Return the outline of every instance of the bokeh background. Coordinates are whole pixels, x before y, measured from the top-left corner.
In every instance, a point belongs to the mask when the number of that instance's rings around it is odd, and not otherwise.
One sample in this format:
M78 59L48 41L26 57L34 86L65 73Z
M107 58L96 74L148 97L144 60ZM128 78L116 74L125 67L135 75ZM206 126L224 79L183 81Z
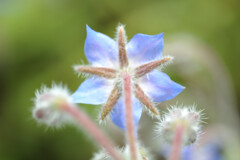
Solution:
M225 159L237 160L239 155L239 132L240 76L239 72L240 66L240 2L236 0L203 0L199 1L187 0L86 0L0 0L0 160L46 160L50 159L59 160L88 160L99 149L86 134L74 126L67 126L59 130L49 129L44 126L39 126L31 117L31 108L33 104L34 92L43 84L51 85L52 81L59 82L68 85L69 89L73 92L84 79L77 76L72 69L72 64L87 64L83 49L86 33L86 23L95 30L106 34L114 38L115 34L115 29L119 23L126 24L126 28L129 39L136 33L157 34L161 32L165 33L165 44L164 55L175 55L175 62L164 69L173 80L186 86L186 90L174 100L163 103L158 106L163 108L171 104L197 104L197 108L205 110L208 124L204 124L205 140L214 139L220 147L220 152ZM140 123L139 135L146 147L150 148L157 159L160 159L161 149L160 144L154 144L152 132L153 120L143 113ZM101 126L108 135L112 137L117 144L123 145L123 137L121 131L112 125ZM99 106L80 105L95 120Z

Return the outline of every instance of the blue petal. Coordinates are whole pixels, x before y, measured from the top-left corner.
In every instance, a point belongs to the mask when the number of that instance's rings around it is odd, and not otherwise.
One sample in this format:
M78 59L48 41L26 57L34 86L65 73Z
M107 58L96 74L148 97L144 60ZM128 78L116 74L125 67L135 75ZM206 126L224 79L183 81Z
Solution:
M194 155L193 157L194 153L193 154L194 150L193 146L187 146L183 148L182 151L181 159L184 160L194 160Z
M112 88L112 86L109 82L102 78L91 77L84 81L79 87L76 92L72 95L73 101L75 103L94 104L94 105L101 104L105 103L107 100Z
M223 160L223 156L221 154L221 146L218 145L220 144L209 143L209 145L208 143L204 149L206 156L207 154L208 160Z
M124 130L126 130L125 113L124 99L125 98L121 97L116 104L111 112L111 118L114 124L118 126L120 128ZM134 122L135 129L137 129L137 126L141 116L142 112L142 107L140 102L134 97L132 99L133 114Z
M141 86L142 88L149 97L155 102L160 102L172 99L185 89L185 87L184 87L173 81L172 81L168 75L162 72L155 70L146 75L143 79L141 83Z
M163 33L156 35L137 34L133 37L127 45L127 50L129 59L134 61L135 63L140 62L138 63L143 63L157 59L159 59L162 55L162 51L164 46Z
M98 66L114 66L116 61L118 61L118 57L117 44L114 40L107 36L101 33L97 32L93 30L88 26L87 27L87 38L86 38L84 50L85 50L85 54L89 62L93 64L91 65Z

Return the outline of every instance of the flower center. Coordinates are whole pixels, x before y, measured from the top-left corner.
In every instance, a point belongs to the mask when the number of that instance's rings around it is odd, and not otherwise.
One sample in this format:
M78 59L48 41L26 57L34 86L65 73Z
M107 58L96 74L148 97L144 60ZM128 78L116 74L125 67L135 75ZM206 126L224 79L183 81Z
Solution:
M135 78L134 79L135 75L135 71L134 68L133 68L129 66L128 67L124 67L118 70L116 76L117 81L120 81L118 80L122 81L123 75L126 74L130 75L132 82Z

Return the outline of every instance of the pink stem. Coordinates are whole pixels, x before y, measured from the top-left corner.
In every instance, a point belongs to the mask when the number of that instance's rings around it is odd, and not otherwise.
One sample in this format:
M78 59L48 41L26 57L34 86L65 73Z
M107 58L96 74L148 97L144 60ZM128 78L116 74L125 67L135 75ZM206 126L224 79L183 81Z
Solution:
M169 160L179 160L179 158L181 154L182 143L184 131L184 127L180 125L179 127L178 125L175 131L175 135L174 140L172 146L171 154L170 155Z
M123 73L123 84L124 94L125 110L127 134L128 141L130 146L131 155L131 159L133 160L137 160L136 148L135 131L133 118L132 101L132 97L131 92L132 94L131 87L131 76L129 74L125 73L124 75Z
M99 144L103 146L110 156L115 160L122 160L122 159L119 153L116 151L111 142L103 133L91 119L83 112L77 108L76 107L70 106L66 104L62 106L62 109L68 113L77 120L78 123L85 128L85 129Z

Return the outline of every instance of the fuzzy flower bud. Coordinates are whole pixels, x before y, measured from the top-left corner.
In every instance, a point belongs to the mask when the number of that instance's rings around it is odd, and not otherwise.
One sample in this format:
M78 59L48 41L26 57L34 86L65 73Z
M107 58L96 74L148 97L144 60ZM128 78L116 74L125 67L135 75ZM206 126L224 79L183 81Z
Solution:
M36 97L34 100L34 107L32 111L32 115L34 119L36 119L37 122L45 124L48 126L52 126L59 127L64 123L69 120L70 120L70 116L60 108L65 104L73 106L75 105L72 105L72 100L67 88L60 85L58 86L54 84L53 83L52 88L48 88L44 86L39 90L36 91Z
M195 110L195 107L185 107L179 108L173 107L167 111L169 111L169 113L165 114L161 121L157 123L156 130L157 134L161 133L160 134L163 139L170 143L174 140L174 136L176 135L177 130L181 129L183 133L182 142L183 145L189 145L195 142L197 139L201 128L200 123L201 116L201 112Z

